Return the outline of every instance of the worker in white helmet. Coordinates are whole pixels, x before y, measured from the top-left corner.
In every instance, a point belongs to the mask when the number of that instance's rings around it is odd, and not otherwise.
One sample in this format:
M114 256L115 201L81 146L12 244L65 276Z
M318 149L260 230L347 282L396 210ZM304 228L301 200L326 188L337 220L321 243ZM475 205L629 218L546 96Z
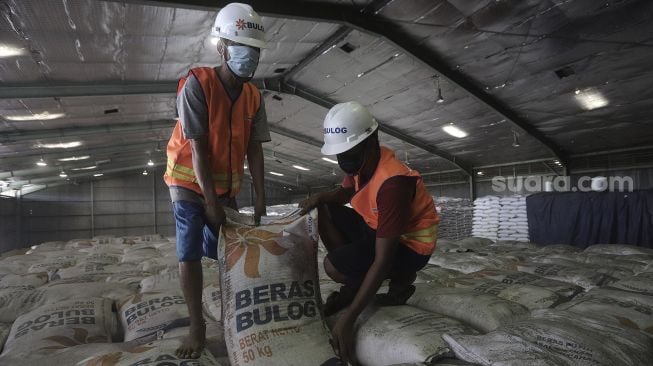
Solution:
M176 225L176 240L181 286L190 314L190 333L176 353L181 358L199 358L205 343L205 325L202 313L203 274L200 260L204 256L217 258L218 233L225 220L224 206L236 209L236 197L240 189L246 157L256 193L255 220L265 215L264 164L261 142L271 141L261 92L250 82L258 65L261 49L265 47L265 32L261 19L251 6L232 2L217 13L211 36L218 38L217 49L222 64L218 67L195 67L179 83L177 98L178 121L167 147L168 163L164 178L170 189Z
M303 214L317 206L319 234L328 252L324 262L325 271L334 281L343 284L340 290L329 295L325 305L325 312L327 316L349 306L332 329L335 348L344 361L356 364L355 353L352 347L353 325L364 308L375 298L380 305L402 305L415 292L413 284L417 272L425 266L435 248L439 218L432 198L426 189L418 172L410 168L396 158L394 152L379 144L377 122L366 108L357 102L349 102L335 105L328 113L324 121L324 142L322 153L326 155L336 155L339 166L347 174L341 187L333 191L315 194L299 204ZM389 277L390 281L388 293L376 295L381 283ZM350 203L352 208L345 207L345 203Z

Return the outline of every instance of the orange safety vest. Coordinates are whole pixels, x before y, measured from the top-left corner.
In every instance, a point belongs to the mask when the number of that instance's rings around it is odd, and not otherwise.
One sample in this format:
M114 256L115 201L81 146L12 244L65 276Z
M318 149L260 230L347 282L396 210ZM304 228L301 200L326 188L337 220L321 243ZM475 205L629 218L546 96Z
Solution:
M418 177L415 196L411 204L410 215L406 232L400 236L400 242L419 254L424 255L431 255L435 249L438 229L440 219L431 196L426 189L418 172L409 168L396 158L393 151L382 146L380 158L377 168L370 180L364 187L359 188L359 176L354 177L355 193L351 201L352 207L365 221L372 229L376 230L378 226L378 218L377 197L379 190L385 181L396 176Z
M209 155L215 191L219 195L229 194L233 198L239 193L244 172L244 163L250 136L253 120L260 106L260 92L252 83L245 83L241 93L236 101L232 102L217 74L217 70L208 67L192 68L188 75L193 74L199 82L202 88L208 108L208 137ZM202 195L202 191L197 181L192 162L192 154L190 141L184 138L181 122L177 122L167 146L167 168L163 178L168 186L179 186L190 189ZM187 77L179 81L177 93L181 91Z

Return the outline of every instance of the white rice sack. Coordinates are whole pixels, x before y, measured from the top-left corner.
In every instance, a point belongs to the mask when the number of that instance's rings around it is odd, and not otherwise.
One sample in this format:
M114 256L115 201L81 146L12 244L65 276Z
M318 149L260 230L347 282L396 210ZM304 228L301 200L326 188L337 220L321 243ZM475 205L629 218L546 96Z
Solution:
M610 279L608 275L597 272L595 268L584 267L579 264L576 266L567 266L555 264L525 263L521 264L517 264L517 271L526 272L547 278L570 283L580 286L587 290L601 285Z
M133 263L138 264L150 259L154 258L161 257L161 253L154 247L153 247L148 243L146 247L142 247L131 249L126 249L122 259L122 263Z
M176 356L175 352L182 343L182 338L172 338L170 339L158 340L143 344L130 346L125 344L107 346L105 351L96 352L90 356L88 350L85 357L76 364L82 366L138 366L142 365L161 366L223 366L209 352L205 350L198 359L181 359Z
M563 298L570 298L584 290L579 286L564 282L538 276L530 273L513 271L491 270L483 270L476 272L470 274L472 275L492 279L499 282L509 284L527 284L533 286L545 288L554 292Z
M91 253L81 260L87 263L92 263L109 265L116 264L120 263L124 257L122 255L107 253Z
M3 288L18 286L27 286L38 287L47 283L49 277L47 273L38 273L22 275L18 275L11 273L0 273L0 289Z
M156 335L158 331L166 329L171 329L175 327L188 325L189 317L187 306L183 296L180 292L149 292L131 295L123 299L117 304L119 309L119 317L124 333L124 341L127 342L148 336Z
M553 245L548 245L537 248L537 252L542 254L555 253L577 253L583 251L580 248L565 244L551 244Z
M83 300L70 300L42 306L20 316L14 323L1 356L13 360L39 358L63 349L89 343L110 343L113 324L112 301L107 299L90 297Z
M56 271L55 278L66 279L91 275L104 275L102 281L103 281L112 274L135 271L137 267L133 265L120 264L116 265L112 265L92 263L81 263L76 266L62 269Z
M276 225L265 225L253 227L230 222L222 228L218 255L224 272L221 274L225 316L226 341L232 366L251 365L320 365L336 358L329 342L329 335L319 311L319 294L317 264L317 222L314 216L306 215L302 217L293 216Z
M631 277L625 278L619 281L609 284L609 287L622 290L642 293L653 297L653 272L642 272Z
M599 314L604 321L614 323L622 326L639 330L653 336L653 297L644 294L600 288L596 288L586 293L580 294L569 302L561 304L555 308L581 314Z
M202 295L202 302L204 311L209 317L215 321L222 321L222 307L221 290L219 284L210 284L204 287Z
M598 317L554 310L538 310L531 313L531 318L506 325L493 332L479 336L455 335L442 336L455 352L457 357L466 361L483 365L552 365L573 366L648 365L653 357L653 339L637 331L607 323Z
M147 272L155 273L170 272L178 271L179 266L179 262L177 258L176 257L176 253L172 256L164 256L159 258L155 258L149 259L139 264L138 265L138 269Z
M512 284L502 283L491 280L493 282L488 282L469 288L474 292L487 294L496 296L500 298L520 304L530 310L550 308L558 303L562 300L561 296L554 292L545 288L524 284Z
M432 313L410 306L405 305L375 308L371 307L365 310L358 319L355 340L357 360L364 365L382 365L406 363L417 363L421 362L430 363L441 358L453 356L451 351L441 337L442 334L477 334L475 330L451 318L438 314Z
M47 260L44 262L31 265L28 270L28 273L37 273L53 271L74 266L77 262L76 258L72 258L67 256L66 257L58 259Z
M585 249L584 252L589 253L595 253L617 255L627 255L640 254L653 255L653 249L635 246L631 245L615 244L596 244L598 245L593 245Z
M177 291L181 291L179 273L178 271L171 271L166 273L145 277L140 283L141 292L162 291L166 291L170 290ZM219 273L214 270L207 268L203 268L203 286L215 285L219 284Z
M415 294L406 303L418 308L448 316L483 332L488 332L494 330L501 325L523 317L529 313L528 309L517 303L486 294L480 294L470 289L446 288L417 284Z
M9 323L0 323L0 352L1 352L9 334L11 328L11 324Z
M127 271L114 273L106 277L106 282L110 282L121 283L126 285L130 288L135 291L139 291L141 282L143 279L152 275L152 273L135 270L129 270Z
M444 268L431 264L427 264L423 269L417 272L417 276L416 283L446 283L448 279L458 276L462 274L462 272L460 272Z

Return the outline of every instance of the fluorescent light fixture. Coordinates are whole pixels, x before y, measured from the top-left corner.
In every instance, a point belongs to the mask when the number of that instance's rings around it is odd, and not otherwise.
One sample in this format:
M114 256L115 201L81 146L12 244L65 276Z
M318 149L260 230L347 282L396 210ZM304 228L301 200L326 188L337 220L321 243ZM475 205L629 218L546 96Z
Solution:
M68 175L65 173L66 172L62 170L59 175L61 178L67 178Z
M308 171L311 169L298 165L292 165L293 168L304 171Z
M16 121L47 120L51 120L60 118L66 115L63 113L50 113L46 111L46 112L35 114L29 115L9 116L5 116L4 118L11 121Z
M602 93L596 90L590 88L582 91L576 90L574 97L583 109L588 110L592 110L600 108L607 106L609 102Z
M103 176L103 173L97 173L92 176L96 177L100 177Z
M284 176L284 174L271 171L269 173L276 176Z
M65 162L74 161L85 160L90 158L90 156L86 155L88 156L75 156L66 158L62 158L58 159L58 161Z
M0 57L8 57L19 56L24 54L24 50L21 48L13 47L4 45L0 45Z
M37 145L38 148L57 149L64 148L64 149L68 148L72 148L81 146L83 144L79 141L76 141L72 142L65 143L45 144L41 144Z
M443 130L450 135L459 138L463 138L469 135L468 134L468 133L455 126L452 124L441 127Z
M365 73L363 72L358 74L357 73L357 78L359 78L365 75Z
M324 51L323 50L322 55L326 54L327 53L333 49L338 45L335 44L331 46Z
M326 161L333 164L337 164L339 163L335 160L325 157L323 157L322 160Z
M154 166L154 161L153 163L152 159L149 159L149 161L147 163L148 166Z
M142 173L142 175L147 176L148 175L148 171L146 170L145 169Z
M217 37L211 37L210 42L213 45L217 45L219 41L219 38Z
M95 169L98 167L95 165L91 166L86 166L88 167L75 168L71 170L76 171L89 170Z
M476 175L483 176L484 174L484 172L480 171L476 173L478 174Z
M47 162L46 163L42 157L40 160L36 162L36 165L42 167L44 167L48 165Z

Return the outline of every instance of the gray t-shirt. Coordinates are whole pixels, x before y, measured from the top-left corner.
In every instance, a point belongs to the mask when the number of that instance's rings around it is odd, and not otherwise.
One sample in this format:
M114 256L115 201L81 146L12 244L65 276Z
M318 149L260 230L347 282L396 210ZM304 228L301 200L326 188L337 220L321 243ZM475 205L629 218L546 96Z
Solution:
M178 116L181 122L184 138L189 139L195 139L207 135L208 131L208 108L203 91L199 82L194 75L190 74L186 81L176 100ZM251 137L251 141L264 142L271 141L263 95L261 101L260 106L252 122ZM239 90L226 90L233 102L237 99L242 91Z
M208 134L208 108L203 91L199 82L194 75L190 74L176 99L178 117L181 122L184 138L189 139L199 138ZM261 96L261 101L260 106L253 120L251 132L251 141L260 142L266 142L271 140L265 108L263 96ZM191 190L180 187L173 186L169 188L172 202L183 201L189 201L198 203L202 203L202 197ZM225 87L228 94L233 102L240 96L241 90L231 90ZM231 206L223 202L220 202L224 205Z

